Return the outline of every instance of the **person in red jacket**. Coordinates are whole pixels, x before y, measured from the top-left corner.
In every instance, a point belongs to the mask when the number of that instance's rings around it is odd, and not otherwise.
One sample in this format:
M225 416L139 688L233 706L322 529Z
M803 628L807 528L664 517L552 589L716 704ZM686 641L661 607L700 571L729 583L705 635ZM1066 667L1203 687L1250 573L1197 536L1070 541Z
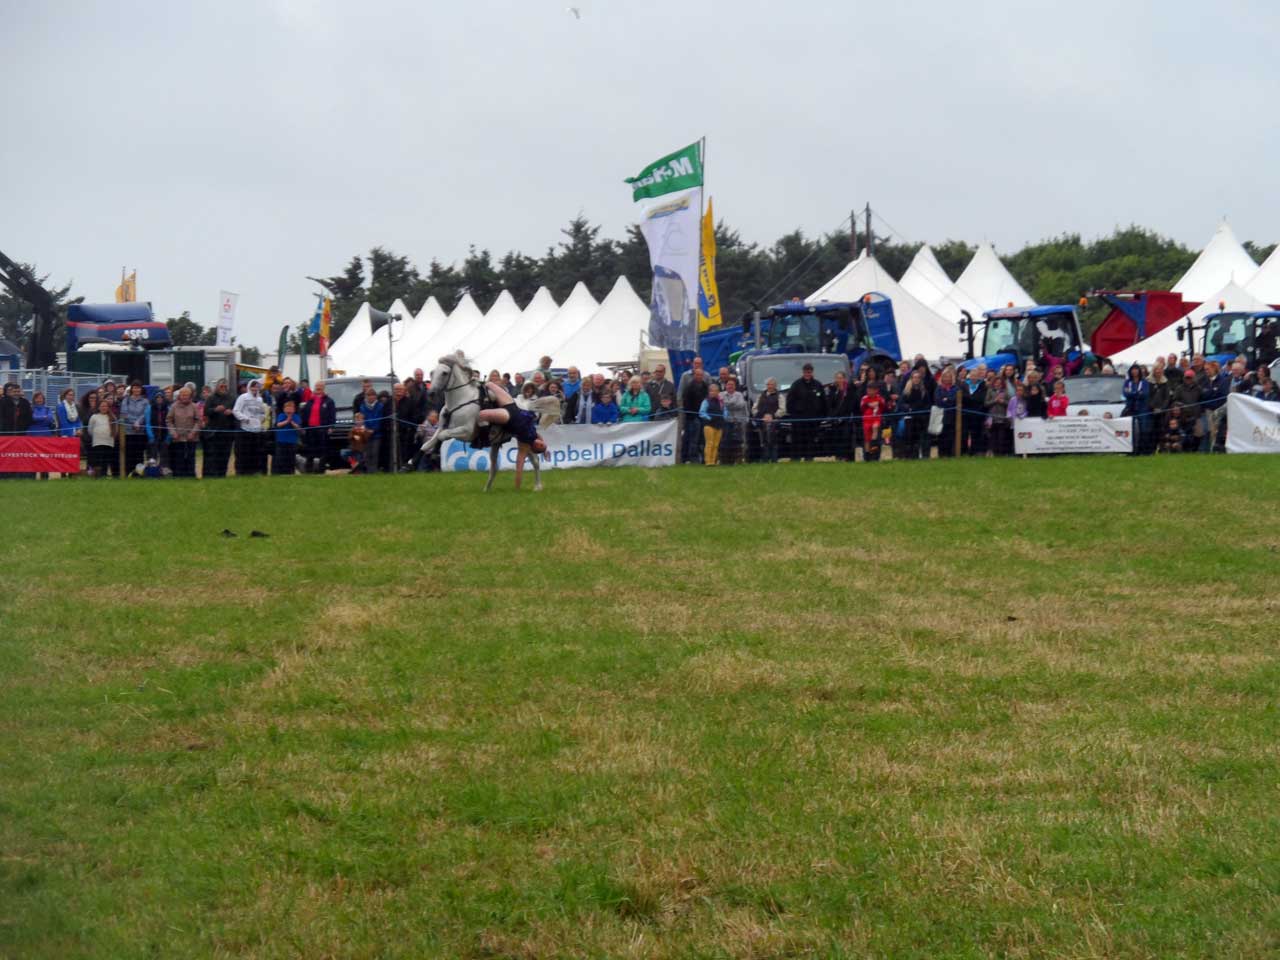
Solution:
M888 409L888 401L880 393L880 383L871 379L866 385L866 392L860 403L861 411L865 461L879 461L882 443L883 418Z
M1065 416L1068 412L1069 400L1065 390L1065 382L1061 380L1056 380L1053 386L1053 393L1047 402L1048 419Z

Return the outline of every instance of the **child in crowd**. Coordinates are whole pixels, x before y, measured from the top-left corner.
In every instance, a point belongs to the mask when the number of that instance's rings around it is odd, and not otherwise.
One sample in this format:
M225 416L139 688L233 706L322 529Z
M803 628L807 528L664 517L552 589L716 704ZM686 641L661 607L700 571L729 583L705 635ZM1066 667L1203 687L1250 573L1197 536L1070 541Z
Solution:
M591 424L614 424L620 421L620 410L613 398L613 394L606 388L601 391L600 400L591 407Z
M296 459L301 425L296 414L296 402L291 399L284 402L282 412L276 417L275 448L272 465L274 475L291 475L295 473Z
M1059 379L1054 382L1052 395L1048 398L1047 409L1049 419L1063 417L1068 413L1069 399L1065 390L1065 383Z
M703 422L704 444L704 464L709 466L718 464L718 453L725 422L723 403L720 398L720 387L716 381L709 382L707 396L700 405L699 416Z
M349 436L349 447L342 450L341 454L348 462L351 473L367 473L365 462L365 450L374 432L365 426L365 419L363 413L355 413L353 420L353 426Z
M417 449L412 459L412 463L416 470L425 472L439 469L439 461L438 448L429 455L423 455L422 448L439 431L439 415L437 411L431 409L428 413L426 420L418 426L415 432L415 442Z
M883 440L882 430L883 418L888 408L887 400L881 396L879 383L871 379L866 385L866 393L860 402L864 445L864 461L879 461Z
M92 477L104 477L110 471L115 454L115 421L112 415L112 405L110 400L102 399L98 405L98 412L89 417L88 428L90 439L90 472Z

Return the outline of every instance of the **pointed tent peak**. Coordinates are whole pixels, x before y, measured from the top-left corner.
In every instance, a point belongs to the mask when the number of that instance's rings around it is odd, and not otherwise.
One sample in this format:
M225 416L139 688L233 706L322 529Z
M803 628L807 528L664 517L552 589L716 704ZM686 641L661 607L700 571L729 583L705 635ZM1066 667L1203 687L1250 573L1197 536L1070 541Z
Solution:
M900 279L900 285L909 293L926 304L934 304L951 291L953 283L939 263L932 249L928 244L924 244L916 253L909 266Z
M600 308L620 302L628 304L632 302L645 303L639 297L625 275L619 275L608 293L600 302Z
M1181 293L1186 300L1205 302L1212 299L1214 292L1230 284L1249 285L1259 268L1240 243L1226 220L1218 225L1213 236L1189 269L1172 288L1172 292Z
M403 299L397 298L387 310L390 315L399 314L402 320L408 320L414 318L414 313L405 303Z
M1011 302L1016 306L1031 306L1037 303L1011 274L1000 259L989 241L983 240L978 246L971 261L955 282L954 286L983 311L1007 307Z
M419 323L425 321L444 318L446 314L435 295L430 295L421 309L415 317L415 321Z
M449 314L449 319L452 321L459 319L465 319L473 316L478 318L484 316L469 292L466 292Z
M496 314L504 314L513 308L518 312L519 307L511 293L505 288L503 288L486 314L486 318L490 317Z
M912 265L935 270L945 275L945 271L941 266L931 246L926 242L919 249L913 258Z
M536 307L539 311L544 310L549 307L553 311L560 306L546 286L540 286L525 308L526 312Z
M1280 305L1280 244L1275 249L1266 259L1249 282L1245 285L1245 289L1254 296L1272 306Z
M599 305L584 282L580 280L574 286L569 295L561 306L559 310L565 310L571 307L576 308L583 304L589 304L595 306Z

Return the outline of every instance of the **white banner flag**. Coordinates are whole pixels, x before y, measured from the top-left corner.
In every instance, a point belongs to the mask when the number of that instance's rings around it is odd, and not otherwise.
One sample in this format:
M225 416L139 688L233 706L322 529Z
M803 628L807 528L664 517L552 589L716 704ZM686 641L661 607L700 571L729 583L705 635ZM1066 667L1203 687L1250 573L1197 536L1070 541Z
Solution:
M1266 402L1252 396L1241 394L1231 394L1227 401L1227 438L1226 449L1228 453L1280 453L1280 403Z
M677 350L694 350L697 327L697 299L700 265L700 233L701 227L700 188L685 191L666 195L644 202L640 228L649 249L653 274L649 338L651 343Z
M639 422L609 425L554 425L538 431L547 444L550 461L542 460L542 468L618 467L625 466L658 467L674 465L677 436L677 421L673 419L659 422ZM487 471L489 467L489 449L475 449L459 440L450 439L441 446L441 465L444 472ZM499 470L510 470L515 468L517 445L513 439L499 450Z
M1085 453L1131 453L1133 448L1132 418L1109 419L1090 416L1068 416L1050 419L1030 418L1016 420L1013 425L1016 454Z
M232 346L235 313L239 295L221 290L219 300L219 309L217 327L216 346Z

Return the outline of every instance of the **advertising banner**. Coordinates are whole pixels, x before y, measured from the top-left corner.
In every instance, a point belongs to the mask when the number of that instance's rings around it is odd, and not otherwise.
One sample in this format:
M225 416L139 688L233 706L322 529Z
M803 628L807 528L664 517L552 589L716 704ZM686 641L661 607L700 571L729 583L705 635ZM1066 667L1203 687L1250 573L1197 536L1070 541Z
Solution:
M74 437L66 438L17 435L19 436L0 436L0 473L79 473L81 469L80 450L80 440Z
M1027 418L1015 421L1014 428L1015 454L1088 453L1132 453L1134 438L1131 418L1108 419L1088 416L1069 416L1051 419Z
M542 468L620 467L625 466L658 467L674 465L677 439L677 422L673 419L659 422L643 422L608 425L555 425L540 430L539 434L547 444L550 461L542 460ZM489 449L478 450L461 441L452 439L444 442L441 449L441 465L444 472L487 471L489 467ZM511 470L515 467L517 444L512 440L499 449L499 470Z
M1228 453L1280 453L1280 403L1266 402L1254 397L1242 394L1231 394L1227 401L1227 438L1226 449Z
M649 165L637 176L626 181L633 188L633 199L641 205L640 227L649 251L653 280L650 307L650 344L672 350L691 351L696 346L700 283L701 197L703 176L701 143L694 143Z
M231 346L234 326L235 313L238 301L238 294L221 291L219 298L219 310L216 328L216 346Z

